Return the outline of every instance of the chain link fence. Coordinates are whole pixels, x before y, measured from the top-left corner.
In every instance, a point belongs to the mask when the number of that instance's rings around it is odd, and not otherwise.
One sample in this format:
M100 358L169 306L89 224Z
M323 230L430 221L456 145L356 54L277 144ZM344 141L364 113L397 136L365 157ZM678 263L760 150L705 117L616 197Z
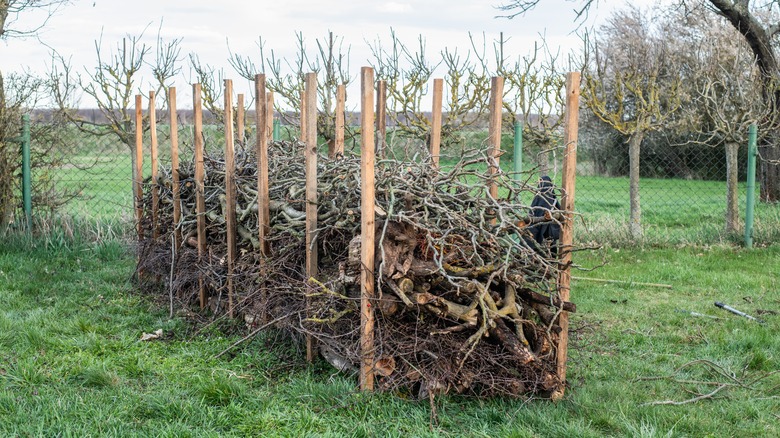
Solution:
M726 148L697 145L673 146L656 140L643 143L640 159L640 199L645 242L663 244L739 242L743 223L738 223L738 232L727 232L725 225L727 190ZM88 223L117 225L128 231L133 230L134 218L132 186L133 161L132 146L123 143L109 131L101 135L88 134L72 124L46 127L53 135L34 138L34 142L50 142L56 138L55 145L34 145L34 149L47 150L51 165L33 169L33 199L35 216L44 218L65 217ZM585 134L579 144L576 207L583 220L577 224L575 234L580 241L631 243L636 240L628 231L630 205L628 148L622 139L614 138L609 141L593 141ZM756 232L757 241L771 241L780 237L780 206L758 203ZM180 162L185 163L193 158L193 130L188 118L180 116L179 133ZM160 122L157 126L159 166L170 167L170 125ZM225 148L222 125L210 124L203 127L207 150L216 151ZM746 144L739 147L739 212L744 218L746 189ZM539 173L539 151L526 144L526 180L534 182ZM503 140L506 153L502 159L502 166L507 172L512 170L512 134ZM144 132L144 179L151 174L149 129ZM549 172L554 178L559 175L562 157L559 151L549 154ZM478 133L466 140L482 144L487 133ZM283 137L295 136L295 126L283 130ZM255 127L250 121L247 131L250 138ZM392 143L397 137L389 133L387 142ZM247 147L254 147L251 138L246 140ZM162 121L168 115L157 113ZM40 131L46 122L38 121Z

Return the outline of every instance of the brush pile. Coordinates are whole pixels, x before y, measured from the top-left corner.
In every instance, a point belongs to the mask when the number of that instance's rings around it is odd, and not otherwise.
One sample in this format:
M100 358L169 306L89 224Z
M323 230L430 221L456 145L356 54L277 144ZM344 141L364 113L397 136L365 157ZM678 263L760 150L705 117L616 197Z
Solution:
M480 396L534 394L548 397L563 385L556 373L556 347L559 335L558 316L561 311L575 312L574 304L559 300L556 281L562 266L550 250L529 238L529 228L538 225L539 218L529 219L529 205L534 187L513 181L501 173L494 177L502 196L493 200L487 193L486 157L479 152L465 152L454 166L445 171L433 168L429 162L378 160L376 171L376 291L375 372L378 388L424 397L445 393L462 393ZM269 167L271 224L268 257L262 257L258 237L256 160L253 153L236 152L237 220L237 253L233 278L235 311L253 328L271 321L297 339L310 334L323 358L344 372L356 370L360 362L360 158L352 155L331 159L320 157L318 164L318 228L316 242L319 260L317 278L305 278L305 181L302 143L276 141L269 146ZM151 215L151 181L146 182L138 269L148 278L159 278L184 307L198 306L199 278L204 280L212 313L226 312L227 293L225 167L221 154L205 157L206 251L200 261L197 252L194 163L180 165L182 219L177 226L183 237L180 247L174 248L171 169L162 169L158 177L159 203L156 230ZM556 213L542 220L555 222Z

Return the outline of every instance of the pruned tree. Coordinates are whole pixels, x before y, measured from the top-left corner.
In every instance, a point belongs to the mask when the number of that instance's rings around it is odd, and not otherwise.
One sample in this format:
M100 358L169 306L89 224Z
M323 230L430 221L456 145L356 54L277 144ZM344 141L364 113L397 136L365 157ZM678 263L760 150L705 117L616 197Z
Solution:
M771 0L759 2L748 0L677 0L668 7L681 7L687 10L703 7L709 8L726 19L739 32L753 56L755 64L760 74L760 83L761 97L767 107L771 109L772 119L780 109L780 89L777 85L780 77L780 59L778 55L778 41L780 37L780 24L777 20L765 19L780 10L780 0ZM780 164L780 127L776 127L760 144L759 151L761 157L760 186L760 199L765 202L780 202ZM539 4L540 0L509 0L498 6L511 18L526 13ZM585 17L590 9L598 4L599 0L566 0L577 4L577 18Z
M337 88L341 85L347 86L352 80L349 71L349 60L350 46L344 46L344 39L331 32L324 38L315 39L316 51L311 53L302 32L296 32L297 44L297 53L294 60L281 60L272 49L269 56L265 57L265 41L260 37L257 44L259 51L258 64L252 58L234 53L230 54L229 63L239 75L250 81L254 80L256 74L263 73L267 75L266 87L283 99L299 114L301 106L301 95L304 89L305 74L311 72L318 73L318 115L317 125L318 135L326 140L329 144L335 141L335 117ZM280 111L281 116L290 124L299 124L300 117L291 118ZM347 126L349 137L354 137L355 132ZM274 105L280 105L278 99Z
M136 36L129 35L120 41L113 50L106 54L101 37L95 41L96 66L83 72L74 71L68 60L56 53L50 74L52 91L56 104L65 117L76 123L81 130L92 135L99 136L113 135L130 150L134 149L135 139L133 98L141 91L137 84L145 68L150 68L154 79L153 87L157 95L169 85L169 81L180 72L179 60L181 38L166 43L158 36L154 61L148 61L152 48L142 42L143 34ZM78 107L82 93L95 102L106 121L93 121L82 118L74 109Z
M639 171L640 150L643 140L648 133L662 128L681 107L682 99L680 91L681 81L672 57L668 53L668 46L663 32L653 26L653 19L634 7L625 10L616 11L600 29L591 49L594 56L587 66L582 94L585 105L594 115L627 138L629 161L630 218L629 231L633 237L642 237Z
M386 81L388 96L388 116L402 135L418 140L427 145L432 131L431 122L423 109L428 91L428 86L436 70L441 66L446 70L443 76L445 91L444 112L441 141L444 148L463 142L462 130L480 121L487 112L487 102L490 91L490 74L479 54L471 53L463 54L448 48L443 49L435 59L427 55L427 44L422 36L418 37L417 45L413 50L399 39L394 30L391 30L389 45L385 46L380 39L371 44L373 58L372 65L377 72L377 78Z
M666 18L668 40L676 47L674 55L684 78L683 93L689 96L690 102L684 106L677 118L676 128L693 143L708 147L725 147L727 182L726 232L736 232L739 224L738 175L738 152L741 145L746 145L749 125L756 124L763 135L777 129L777 115L762 97L761 85L762 79L751 53L737 31L723 18L704 8L697 8L692 10L673 12Z
M505 78L504 99L507 120L505 126L511 127L516 120L522 124L524 144L532 145L537 168L542 175L550 174L550 159L562 137L563 120L562 116L565 105L565 77L560 66L559 53L552 53L543 38L541 44L535 43L533 49L528 55L520 57L510 63L504 57L504 41L502 37L495 47L497 74Z
M223 85L225 77L223 71L209 64L203 63L198 55L194 53L190 53L188 57L189 65L191 72L190 82L201 84L201 89L202 105L211 115L215 119L215 123L222 124L224 120Z
M21 160L18 156L18 144L10 140L19 134L19 118L22 113L34 108L44 89L45 81L26 71L14 72L4 77L5 72L0 71L0 227L6 227L12 219L18 198L15 194L16 175L20 167ZM4 42L10 39L35 36L48 22L49 18L62 7L68 4L70 0L0 0L0 41ZM20 17L45 11L37 23L30 27L22 27L19 23ZM34 154L33 166L48 165L38 159L41 155Z

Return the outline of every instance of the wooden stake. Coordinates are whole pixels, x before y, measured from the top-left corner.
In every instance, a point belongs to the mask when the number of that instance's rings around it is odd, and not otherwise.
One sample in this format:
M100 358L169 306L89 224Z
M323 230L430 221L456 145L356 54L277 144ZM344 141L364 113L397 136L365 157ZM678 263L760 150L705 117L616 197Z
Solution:
M227 281L228 303L228 314L229 318L234 318L234 284L233 280L236 252L236 205L234 143L232 95L233 91L232 79L225 79L224 84L224 122L225 144L225 186L226 206L225 210L227 255Z
M269 138L267 134L268 130L268 121L267 112L270 108L267 106L266 91L266 78L264 74L259 74L255 76L255 90L256 130L258 134L256 137L256 151L258 174L258 215L260 250L262 256L269 256L269 250L267 241L270 228L270 210L269 187L268 160L268 146Z
M489 137L488 141L489 147L488 155L489 157L489 174L490 172L489 193L490 197L494 200L498 198L498 187L495 179L500 170L501 140L501 131L503 100L503 85L504 81L503 77L493 77L491 80L490 108L489 129ZM495 225L496 219L494 218L490 220L491 225Z
M158 176L158 141L156 125L156 116L155 91L149 91L149 121L150 129L151 161L151 179L152 201L152 223L153 237L157 238L159 234L158 212L159 200L159 189L157 180Z
M345 114L346 86L343 84L337 86L335 117L335 134L334 147L329 155L332 159L335 156L344 154Z
M364 66L361 70L361 132L365 135L361 135L361 338L360 343L361 351L360 384L361 390L374 391L374 315L371 302L374 296L375 234L375 148L372 135L367 135L374 127L373 101L374 73L372 68Z
M268 161L268 149L269 139L267 127L268 120L267 113L266 84L265 74L257 74L255 80L256 140L256 151L258 175L257 187L258 193L258 222L260 249L260 271L264 277L266 269L266 259L269 255L268 237L270 230L270 211ZM261 307L260 321L264 324L268 322L268 318L266 310L267 304L267 289L264 281L260 285Z
M193 84L193 109L194 139L195 171L196 197L196 208L198 263L202 264L206 249L205 206L205 179L204 156L203 120L202 113L202 97L201 84ZM204 277L199 273L198 277L199 285L199 300L201 309L205 309L207 305L207 298Z
M236 115L236 131L235 135L238 143L242 148L245 144L245 117L244 98L244 94L237 94Z
M562 253L560 262L564 268L559 272L558 287L559 298L563 301L570 301L571 263L571 251L573 240L573 219L572 215L575 205L576 160L578 133L579 99L580 91L580 73L576 72L567 73L566 82L566 112L564 130L565 152L562 173L562 192L561 207L566 213L566 218L562 221L561 234L559 243ZM566 375L567 367L569 315L567 311L561 311L559 318L559 324L561 331L557 348L557 373L561 383L560 388L553 393L552 398L557 400L563 397L565 390Z
M304 125L306 194L306 264L307 290L310 286L309 279L314 278L318 275L318 252L316 235L317 223L317 111L317 73L307 73L305 79L305 102ZM306 353L308 362L313 362L315 355L313 338L307 334L306 339Z
M430 142L430 151L434 167L439 168L441 138L442 122L443 88L443 79L434 79L432 110L432 119L431 123L432 127Z
M386 81L381 80L377 82L376 118L377 142L376 146L378 154L381 158L385 158L386 154L386 98L387 94Z
M174 243L174 256L178 255L179 248L182 243L182 235L179 226L181 219L180 183L179 166L178 124L177 114L176 97L176 91L175 87L170 87L168 91L169 118L171 151L172 183L173 211Z
M273 141L273 135L274 113L274 99L273 92L267 89L266 94L266 109L267 107L266 116L266 127L268 142Z
M143 215L143 174L142 170L143 158L143 123L142 106L143 104L141 95L135 95L135 158L134 181L134 192L137 224L136 225L138 238L139 242L143 239L144 235L141 223Z
M299 120L300 128L300 138L299 136L300 141L305 142L308 137L306 132L307 126L306 121L307 105L306 92L302 91L300 94L300 122Z

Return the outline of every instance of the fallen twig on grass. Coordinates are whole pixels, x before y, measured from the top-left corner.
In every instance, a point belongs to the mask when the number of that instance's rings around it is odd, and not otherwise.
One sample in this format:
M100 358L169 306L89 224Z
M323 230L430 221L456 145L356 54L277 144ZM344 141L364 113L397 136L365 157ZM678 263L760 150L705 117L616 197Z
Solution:
M682 401L667 400L650 402L639 405L641 406L671 405L675 405L677 406L692 403L706 399L711 399L719 392L723 389L731 386L724 384L719 386L713 391L707 394L705 394L689 399Z
M674 286L667 284L653 283L639 282L628 280L617 280L596 278L586 277L582 277L572 276L571 279L573 280L594 282L610 284L622 284L632 286L642 286L662 288L672 289Z
M265 324L254 330L244 337L237 341L232 344L224 350L218 354L213 357L213 359L217 359L231 350L237 346L250 339L257 335L261 331L279 322L294 315L295 314L287 314L279 317Z
M775 371L764 374L747 382L743 381L734 374L723 367L709 360L695 360L686 363L677 368L670 376L639 377L636 381L650 381L665 380L682 385L709 386L716 386L714 390L707 392L701 392L694 389L685 389L696 396L682 401L670 400L654 401L641 404L640 406L675 405L683 405L709 399L717 399L716 395L726 389L742 389L747 390L752 394L768 394L777 390L779 386L774 386L767 389L760 387L759 383L774 375L780 373L780 371ZM682 372L695 365L703 365L707 371L713 373L721 379L709 381L705 380L682 379L678 377ZM775 396L757 398L775 398Z

